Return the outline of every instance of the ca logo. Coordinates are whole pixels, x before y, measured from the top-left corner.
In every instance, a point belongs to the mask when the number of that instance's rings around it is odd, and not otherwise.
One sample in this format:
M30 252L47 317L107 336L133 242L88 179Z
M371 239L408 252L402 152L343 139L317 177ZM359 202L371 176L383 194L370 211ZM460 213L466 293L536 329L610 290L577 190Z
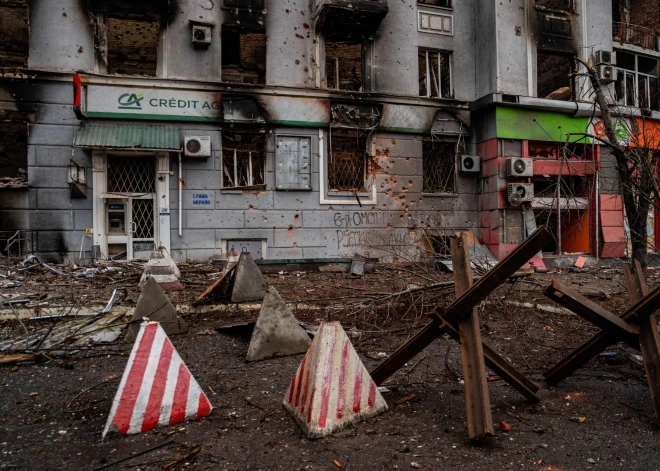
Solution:
M128 93L121 95L118 99L119 109L131 109L142 110L141 102L144 98L144 94L137 95L134 93Z

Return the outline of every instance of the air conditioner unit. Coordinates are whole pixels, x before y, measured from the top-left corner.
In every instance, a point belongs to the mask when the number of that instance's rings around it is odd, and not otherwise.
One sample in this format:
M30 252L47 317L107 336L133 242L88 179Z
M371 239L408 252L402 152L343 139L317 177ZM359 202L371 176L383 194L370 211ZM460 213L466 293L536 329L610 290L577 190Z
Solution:
M210 45L212 36L211 32L212 30L210 26L194 25L192 27L192 41L193 45L197 48L206 48Z
M532 159L524 158L510 158L507 162L507 177L511 178L528 177L533 176L533 163Z
M508 199L509 204L517 206L524 202L529 202L533 200L534 194L534 184L525 184L515 183L513 184L508 184L508 189L507 193Z
M187 157L196 157L207 158L211 156L211 140L209 136L186 136L184 139L184 155Z
M600 81L605 83L612 82L616 80L616 68L610 65L601 64L596 66L596 72L597 76Z
M480 157L472 155L461 155L460 164L460 172L463 173L477 174L480 173Z
M603 64L612 65L616 64L616 52L600 50L595 52L594 57L594 63L597 65Z

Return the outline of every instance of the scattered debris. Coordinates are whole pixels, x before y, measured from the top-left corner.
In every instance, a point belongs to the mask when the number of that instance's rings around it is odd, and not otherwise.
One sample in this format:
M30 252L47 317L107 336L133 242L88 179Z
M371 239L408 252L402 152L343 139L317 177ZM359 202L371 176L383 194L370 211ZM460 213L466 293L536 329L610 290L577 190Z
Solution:
M194 306L224 300L228 298L233 284L233 279L235 271L235 267L232 267L203 292L192 304Z
M325 266L318 267L320 272L329 273L346 273L346 269L340 266L336 265L327 265Z

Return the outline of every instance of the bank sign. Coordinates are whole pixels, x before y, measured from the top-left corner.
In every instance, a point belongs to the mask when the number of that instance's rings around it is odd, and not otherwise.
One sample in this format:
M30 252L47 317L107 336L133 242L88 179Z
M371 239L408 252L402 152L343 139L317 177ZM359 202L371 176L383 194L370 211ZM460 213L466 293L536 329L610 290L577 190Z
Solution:
M222 111L221 92L216 92L128 87L105 86L99 85L88 85L86 93L86 117L129 119L140 119L186 121L222 121Z

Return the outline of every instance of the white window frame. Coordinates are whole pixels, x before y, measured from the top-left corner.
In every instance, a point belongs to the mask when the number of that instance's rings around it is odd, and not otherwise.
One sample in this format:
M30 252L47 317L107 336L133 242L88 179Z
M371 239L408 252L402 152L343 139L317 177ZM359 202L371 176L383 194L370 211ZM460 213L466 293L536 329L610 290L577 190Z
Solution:
M648 74L638 72L638 62L640 54L628 51L625 51L626 54L632 54L635 58L635 71L623 68L619 68L617 74L617 82L619 79L619 72L623 74L623 79L621 84L622 96L617 102L620 105L638 108L651 108L650 83L650 79L654 79L658 80L660 74L655 76ZM639 99L639 81L640 77L644 77L645 94L647 103L645 105L647 106L640 106ZM628 95L626 87L627 82L626 79L627 76L633 76L633 91L634 103L627 103L627 99ZM660 70L660 62L656 57L640 55L647 58L658 61L658 67Z
M223 149L222 164L222 189L239 189L251 186L256 186L253 182L253 169L252 156L253 152L248 151L248 185L240 186L229 186L225 185L225 177L226 179L224 164L224 151ZM233 177L235 183L239 183L238 174L238 166L237 149L233 149L234 174ZM264 156L264 184L257 184L260 185L266 186L266 173L265 169L266 161L266 156Z
M419 52L424 52L426 61L426 76L425 80L426 84L426 95L419 95L421 96L425 96L429 98L453 98L454 94L453 83L453 55L451 51L429 49L425 48L419 48L418 55L418 61L419 59ZM440 66L441 62L438 56L438 69L436 72L438 79L437 86L438 96L433 96L431 93L432 89L431 74L432 71L430 57L431 54L446 54L449 67L449 84L450 96L442 96L441 93L443 81L440 71L441 67Z

